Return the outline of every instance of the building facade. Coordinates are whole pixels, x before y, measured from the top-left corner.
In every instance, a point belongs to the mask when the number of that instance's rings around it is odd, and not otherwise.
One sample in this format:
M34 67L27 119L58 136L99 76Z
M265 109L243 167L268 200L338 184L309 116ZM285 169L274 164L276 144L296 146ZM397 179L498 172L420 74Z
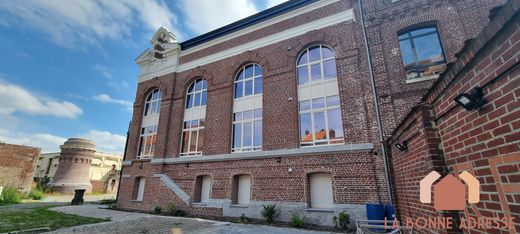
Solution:
M37 159L40 154L40 149L26 146L2 143L0 143L0 186L12 186L24 193L29 193L32 185L32 177Z
M123 168L118 207L124 209L147 210L173 203L195 215L223 216L260 218L261 205L276 204L281 208L281 220L289 220L291 212L301 212L311 224L332 225L332 217L342 211L348 211L353 219L366 218L365 203L389 203L388 184L378 126L372 83L377 93L385 139L405 114L445 68L446 63L454 61L465 40L474 36L487 22L488 11L501 1L392 1L388 0L364 1L364 15L374 76L371 80L358 1L340 0L307 1L292 0L221 28L181 43L166 28L160 28L151 40L151 48L144 51L136 60L141 70Z
M123 156L116 154L99 152L95 152L92 158L90 169L89 178L92 185L92 192L106 192L113 193L117 192L117 187L119 183L119 175L121 168ZM41 154L36 165L36 166L33 178L38 181L48 178L50 181L54 176L60 162L60 152L48 153Z

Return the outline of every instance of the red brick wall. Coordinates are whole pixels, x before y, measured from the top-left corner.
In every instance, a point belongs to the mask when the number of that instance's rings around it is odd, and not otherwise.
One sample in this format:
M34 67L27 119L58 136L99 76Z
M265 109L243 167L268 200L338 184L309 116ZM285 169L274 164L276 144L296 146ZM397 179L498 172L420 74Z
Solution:
M22 192L27 193L30 191L32 183L32 179L38 158L40 154L40 149L31 147L1 143L0 144L0 186L14 186L22 191Z
M473 174L481 183L481 201L473 205L468 204L467 209L459 213L463 217L513 217L517 223L514 230L472 230L472 233L506 232L515 233L519 231L520 209L519 183L520 178L520 119L519 97L520 93L520 2L515 0L507 3L478 37L465 47L459 58L442 77L427 93L422 100L427 104L416 107L394 133L391 140L392 145L405 140L409 140L409 150L400 153L394 146L392 150L392 158L397 200L401 217L437 216L442 214L434 211L432 206L419 204L418 189L419 180L432 170L443 171L442 167L455 175L465 170ZM469 93L476 86L483 87L484 97L487 102L480 111L468 111L457 105L453 100L459 94L463 92ZM433 128L425 127L420 121L425 115L425 110L432 117L429 122ZM438 158L441 158L440 168L429 162ZM413 163L419 163L420 167L415 167ZM427 150L437 150L438 154Z

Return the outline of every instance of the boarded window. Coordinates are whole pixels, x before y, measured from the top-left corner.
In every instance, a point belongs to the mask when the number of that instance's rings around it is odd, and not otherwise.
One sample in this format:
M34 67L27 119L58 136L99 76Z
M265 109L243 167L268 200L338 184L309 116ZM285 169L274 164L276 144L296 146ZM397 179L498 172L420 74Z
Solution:
M249 205L250 201L251 193L251 176L249 175L238 175L233 177L233 194L232 201L234 204L245 205Z
M327 173L313 173L315 174L310 174L309 179L310 189L310 206L313 208L327 208L325 209L333 208L333 195L332 182L332 178L331 174Z
M134 191L134 200L138 201L142 201L144 197L145 181L145 177L140 177L136 178L136 188Z

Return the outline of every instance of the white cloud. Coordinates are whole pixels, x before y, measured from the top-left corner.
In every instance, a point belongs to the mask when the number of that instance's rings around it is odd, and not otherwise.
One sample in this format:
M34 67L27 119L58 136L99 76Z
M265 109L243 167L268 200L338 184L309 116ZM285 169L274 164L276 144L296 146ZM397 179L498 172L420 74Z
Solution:
M282 3L288 1L286 0L268 0L267 3L267 8L274 7L272 6L278 5Z
M43 100L27 90L14 84L0 81L0 98L1 102L0 107L0 114L8 115L14 112L21 112L38 115L50 115L58 117L75 118L83 113L82 109L70 102L65 101Z
M153 31L163 25L178 33L178 30L173 28L176 19L163 0L137 0L115 1L96 0L86 1L52 0L32 0L20 1L0 0L0 11L5 11L12 15L6 24L19 26L21 21L32 29L39 31L46 35L51 41L59 45L69 48L80 47L85 43L95 43L100 39L119 39L130 35L132 26L139 23Z
M103 103L109 103L121 105L131 110L133 105L132 102L126 100L122 100L113 98L107 94L101 94L93 96L93 99Z
M60 150L59 146L63 144L68 139L63 137L53 135L45 133L26 133L15 131L11 131L4 129L0 129L0 142L4 142L10 144L16 144L42 148L42 153L59 152ZM123 153L126 141L126 137L121 135L111 133L107 131L92 130L84 134L78 136L84 138L94 141L97 151L106 152L110 152L122 154Z
M126 141L126 136L115 134L105 131L92 130L85 134L79 137L86 138L91 140L95 143L97 151L123 153Z
M252 0L221 0L217 1L199 0L180 0L179 6L183 11L186 16L186 25L197 33L204 33L233 22L256 13L258 10L255 6Z

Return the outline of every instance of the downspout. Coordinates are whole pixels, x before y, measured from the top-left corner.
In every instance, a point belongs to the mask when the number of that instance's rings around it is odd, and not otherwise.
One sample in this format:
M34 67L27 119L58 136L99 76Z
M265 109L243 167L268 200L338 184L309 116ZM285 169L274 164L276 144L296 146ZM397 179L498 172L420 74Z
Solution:
M132 124L132 120L131 122L130 120L127 132L127 136L126 138L124 151L123 155L123 159L122 163L123 164L124 160L125 162L127 150L129 139L129 132ZM121 169L119 173L119 178L117 190L116 197L116 204L119 197L120 190L121 190L120 186L122 178L122 175L123 165L122 164Z
M389 173L388 162L388 155L387 150L385 145L384 132L382 125L381 116L379 106L379 102L376 89L374 74L368 41L368 37L366 31L364 19L364 12L362 2L364 0L358 0L361 26L364 39L364 43L368 62L368 66L371 83L371 86L373 97L374 106L376 114L376 118L379 132L379 138L381 145L381 151L383 156L385 173L386 179L387 188L387 192L390 204L394 203L393 202L391 190L391 178Z

